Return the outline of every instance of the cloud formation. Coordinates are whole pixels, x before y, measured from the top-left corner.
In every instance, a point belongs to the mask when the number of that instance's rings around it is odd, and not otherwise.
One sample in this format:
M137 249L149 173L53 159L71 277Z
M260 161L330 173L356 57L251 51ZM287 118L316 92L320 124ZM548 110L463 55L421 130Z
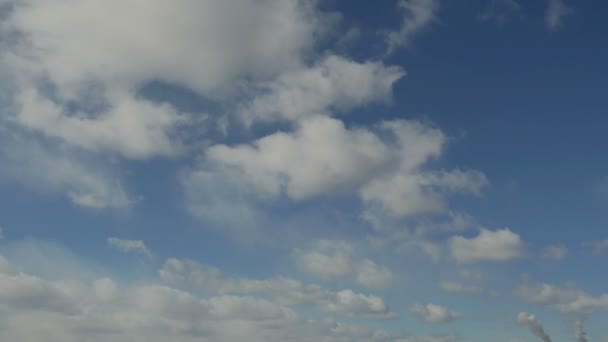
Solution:
M86 281L78 279L50 280L22 272L6 258L0 256L0 300L6 304L0 314L0 339L10 341L36 342L42 340L52 342L74 342L92 339L102 342L150 341L155 342L167 341L190 342L203 340L224 341L246 340L257 341L283 341L288 338L298 341L322 340L330 342L337 341L372 341L385 342L398 341L399 337L362 326L344 324L331 319L309 319L290 308L263 298L250 296L222 295L203 297L181 290L153 283L124 286L109 278L99 278L93 281Z
M450 247L452 256L456 261L464 263L470 263L484 261L506 261L522 257L524 253L524 245L520 236L512 232L509 228L492 231L483 228L477 236L469 239L461 236L452 237L450 241Z
M114 237L107 238L107 244L112 247L126 253L133 253L140 254L149 258L152 258L153 256L150 250L146 246L144 242L140 240L132 240L122 239Z
M357 316L386 319L395 318L396 314L390 311L389 307L379 296L360 294L348 289L336 291L331 291L312 284L305 284L292 278L280 277L265 279L254 279L239 277L234 277L226 275L220 270L211 266L201 264L191 260L182 260L173 258L167 260L159 273L162 279L171 283L186 285L211 293L224 294L244 294L248 295L259 294L270 296L283 305L310 305L324 311L342 314L348 316Z
M310 250L297 250L294 255L297 263L302 269L310 273L325 279L351 277L356 284L368 288L379 288L386 287L393 282L393 273L389 268L380 265L366 258L357 258L354 252L354 248L347 242L322 240L318 242L314 248Z
M452 311L442 306L436 304L432 304L422 305L417 304L410 307L408 310L422 320L428 323L444 323L452 321L463 316L463 314L459 312Z
M408 47L413 37L420 31L426 28L435 20L436 14L439 8L439 0L400 0L397 4L403 15L400 30L390 32L386 35L387 55L394 53L399 48Z

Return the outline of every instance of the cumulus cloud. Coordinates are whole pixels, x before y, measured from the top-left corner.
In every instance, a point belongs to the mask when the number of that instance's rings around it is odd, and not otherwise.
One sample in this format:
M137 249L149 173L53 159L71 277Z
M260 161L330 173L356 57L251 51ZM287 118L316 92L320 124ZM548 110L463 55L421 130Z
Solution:
M568 252L568 248L564 245L551 245L553 246L548 246L544 248L541 252L541 256L546 259L560 260L565 258L567 256Z
M334 20L336 16L317 10L316 2L307 0L267 1L240 0L236 2L180 0L169 4L162 1L142 2L136 0L118 1L89 0L85 1L61 0L51 4L38 0L5 0L0 35L11 39L2 41L0 72L2 79L2 117L0 130L23 135L27 148L17 141L9 144L2 140L1 162L8 166L4 172L30 186L53 190L66 195L76 204L91 207L125 207L130 201L114 175L99 171L116 167L122 159L143 159L178 155L186 149L188 133L184 131L200 124L199 113L181 113L172 102L148 98L141 90L151 82L184 88L198 96L215 101L227 101L245 79L255 84L272 81L284 72L303 69L306 58ZM355 69L355 79L389 79L401 71L374 64L364 64L361 73L358 64L346 61L339 66ZM351 99L359 94L355 91L339 97ZM368 97L379 100L386 95L378 93ZM48 170L49 174L36 175L35 170ZM371 81L374 89L385 81ZM333 79L343 79L343 73L338 71ZM51 145L61 146L51 152Z
M548 5L547 10L545 16L545 21L546 25L549 30L554 31L558 30L562 24L563 19L568 16L573 14L573 9L567 5L565 3L563 0L548 0Z
M428 323L445 323L454 320L463 316L463 314L458 312L452 311L442 306L436 304L432 304L422 305L417 304L410 307L408 310L422 320Z
M108 245L121 251L127 253L133 253L140 254L149 258L153 256L151 252L146 246L144 242L140 240L130 240L122 239L114 237L111 237L106 240Z
M520 236L512 232L509 228L492 231L483 228L477 236L469 239L461 236L452 237L450 241L450 246L452 257L459 262L468 263L483 261L506 261L522 257L524 253L524 246Z
M385 39L387 46L387 55L391 54L399 48L406 47L410 44L413 37L422 30L429 26L435 19L437 10L439 9L439 0L400 0L397 4L403 15L400 30L388 32Z
M352 277L357 284L368 288L378 288L388 286L393 280L393 274L391 270L368 259L357 258L354 252L352 245L342 241L333 241L323 240L318 242L314 248L310 250L297 250L294 254L297 264L304 270L310 273L326 279L331 278L337 278Z
M233 146L225 145L214 145L206 150L204 161L184 176L184 184L189 192L206 191L197 179L220 179L226 186L222 192L234 197L234 203L243 203L243 197L251 196L255 199L276 199L285 196L293 201L302 201L321 196L332 197L343 194L356 194L368 209L398 218L445 210L445 196L455 192L478 194L488 182L484 174L473 170L431 171L420 170L428 161L440 155L445 138L440 131L415 121L399 120L382 122L371 129L359 127L347 128L343 122L326 116L312 116L300 120L294 132L279 132L265 136L251 143ZM198 215L209 214L209 202L201 195L196 197L203 200L200 205L190 204L191 211ZM244 213L252 213L251 207L244 206Z
M0 336L1 340L32 342L44 340L51 342L75 342L93 339L102 342L150 341L155 342L167 341L190 342L204 340L225 342L241 340L262 341L283 341L290 338L296 341L322 340L330 342L337 341L373 341L384 342L397 341L399 337L363 326L344 324L331 319L319 320L309 319L290 308L263 298L249 296L221 295L201 297L185 291L153 283L123 286L109 278L101 278L91 282L78 279L66 280L50 280L21 272L4 257L0 257L0 300L5 304L0 314Z
M295 120L303 116L344 111L373 102L390 102L393 84L406 74L399 66L386 66L380 62L372 62L358 63L339 56L330 55L311 67L284 73L274 80L260 84L255 87L259 93L247 104L241 110L241 114L246 121L259 120Z
M322 288L318 285L306 284L292 278L278 277L267 279L253 279L238 277L227 276L219 269L190 260L172 259L167 260L159 273L163 280L173 283L187 285L212 293L227 294L261 294L270 296L280 303L287 305L310 305L325 311L351 316L357 316L381 318L394 318L395 314L391 312L387 304L378 296L356 293L348 289L337 291L332 291Z
M528 326L528 328L533 334L541 339L545 342L551 342L551 339L549 335L545 333L544 329L538 321L535 316L524 312L520 312L517 317L518 323Z

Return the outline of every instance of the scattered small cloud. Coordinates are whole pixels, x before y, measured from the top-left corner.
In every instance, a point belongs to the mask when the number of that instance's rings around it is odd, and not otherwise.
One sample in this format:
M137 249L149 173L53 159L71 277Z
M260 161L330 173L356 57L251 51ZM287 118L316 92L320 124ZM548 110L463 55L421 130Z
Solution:
M563 245L564 244L560 244L558 245L553 245L545 247L541 252L541 257L547 259L557 260L561 260L565 258L568 254L569 250L568 250L567 246Z
M139 240L130 240L122 239L114 237L111 237L106 240L108 245L121 251L127 253L133 253L142 255L149 258L153 258L153 255L149 249L148 249L143 241Z
M411 313L415 315L422 320L428 323L444 323L452 321L463 316L463 314L459 312L452 311L442 306L436 304L432 304L422 305L417 304L410 307L409 310Z
M481 229L480 233L475 237L469 239L459 236L452 237L449 243L452 256L456 261L463 263L471 263L483 261L506 261L521 258L524 254L524 243L518 234L513 233L510 229L507 228L493 231L485 229Z
M299 267L305 271L325 279L334 278L344 278L349 277L353 279L356 284L368 288L381 288L386 287L392 283L394 277L392 271L385 266L382 266L366 258L359 258L355 255L353 246L343 241L336 241L322 240L317 242L316 246L312 249L308 250L303 250L299 249L295 251L294 256Z

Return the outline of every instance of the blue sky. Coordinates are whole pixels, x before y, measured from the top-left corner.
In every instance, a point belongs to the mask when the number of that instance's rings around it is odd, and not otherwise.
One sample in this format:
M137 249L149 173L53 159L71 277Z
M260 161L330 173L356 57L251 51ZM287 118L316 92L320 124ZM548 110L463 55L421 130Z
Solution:
M608 318L608 292L602 270L608 250L605 228L608 193L603 85L608 53L603 5L596 1L450 0L345 1L329 0L142 1L0 0L0 339L20 341L349 341L608 341L602 322Z

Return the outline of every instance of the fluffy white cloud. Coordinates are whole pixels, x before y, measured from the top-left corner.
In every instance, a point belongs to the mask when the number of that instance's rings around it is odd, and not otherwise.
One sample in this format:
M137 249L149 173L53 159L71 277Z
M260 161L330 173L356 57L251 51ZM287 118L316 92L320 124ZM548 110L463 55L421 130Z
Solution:
M185 291L152 283L133 286L123 286L106 277L91 282L78 279L66 280L50 280L21 272L4 257L0 257L0 300L5 304L0 312L0 336L1 340L32 342L40 341L59 342L75 342L89 340L104 342L150 341L155 342L167 341L190 342L205 340L225 342L241 340L260 341L282 341L289 339L296 341L375 341L382 342L399 341L397 337L381 331L360 326L343 324L330 319L312 320L285 306L263 298L249 296L219 295L208 297L200 297ZM340 294L340 300L351 305L357 301L349 297L358 296L348 291Z
M297 250L294 255L297 263L304 270L324 278L343 277L350 274L353 270L353 247L349 244L345 242L336 242L324 240L319 241L315 249L307 251Z
M184 150L184 126L198 125L198 119L192 114L181 113L169 103L155 102L140 93L140 89L152 81L184 88L206 98L223 99L234 93L243 79L256 83L271 81L284 72L304 69L303 61L336 18L333 14L319 12L315 1L303 0L241 0L231 3L215 0L202 1L180 0L169 3L154 0L144 3L137 0L118 1L88 0L82 1L60 0L53 3L37 0L6 0L0 25L0 35L12 38L2 42L0 73L2 80L2 117L0 128L13 131L24 129L28 131L27 139L39 142L38 135L93 153L86 157L100 164L111 164L104 158L107 153L131 159L176 155ZM75 203L93 207L122 207L129 202L117 182L96 170L78 170L86 167L72 160L53 162L55 155L41 161L38 155L27 155L20 153L0 153L3 164L8 164L12 175L33 186L50 187L69 196ZM340 66L334 78L355 77L349 80L383 79L371 82L375 90L396 70L373 63L361 65L351 62L331 62ZM39 171L52 162L50 175L39 177L28 172L18 172L30 160ZM347 91L347 98L358 98L360 91ZM370 99L378 99L383 96L379 90L377 94L363 95ZM75 184L69 184L69 179L75 179ZM71 159L82 160L80 155Z
M524 244L520 237L507 228L493 231L482 229L477 236L469 239L461 236L455 236L450 239L450 246L452 257L459 262L467 263L483 261L506 261L522 257L524 253Z
M369 288L378 288L388 286L393 280L393 274L391 270L368 259L358 259L354 253L353 245L340 241L334 241L322 240L311 250L297 250L294 255L297 263L301 268L308 272L324 278L335 278L352 277L358 285Z
M110 108L97 117L91 117L90 113L80 112L72 114L68 113L68 104L55 102L43 95L35 89L27 89L22 91L17 100L17 104L20 108L15 121L30 130L35 130L53 138L59 138L74 146L93 151L118 151L126 157L139 159L146 158L156 155L174 155L182 149L179 143L172 140L173 131L178 124L186 122L186 118L178 113L170 106L166 104L158 104L122 94L111 99L106 99L111 102Z
M560 260L565 258L568 254L568 248L564 245L553 245L545 247L541 252L541 255L543 258L556 260Z
M135 253L140 254L149 258L152 258L152 254L150 250L146 246L144 242L140 240L130 240L122 239L114 237L107 238L107 244L112 247L127 253Z
M143 81L158 80L180 84L205 93L226 86L240 76L269 77L300 63L302 54L314 45L315 34L324 29L324 16L317 12L312 1L289 0L285 1L271 0L262 1L244 0L229 3L217 0L198 1L190 0L141 2L136 0L118 1L87 0L83 1L61 0L52 4L39 0L13 0L17 4L5 26L27 35L27 40L21 41L23 55L31 54L36 64L47 72L52 80L61 86L72 87L91 79L127 89Z
M442 306L436 304L432 304L422 305L417 304L410 307L408 310L422 320L428 323L445 323L461 317L464 315L458 312L452 311Z
M385 266L381 266L370 260L366 259L359 264L357 266L355 277L355 282L360 285L369 288L377 288L386 287L392 283L394 279L393 273L390 269Z
M369 103L390 101L391 97L393 84L406 73L400 68L395 66L388 67L380 62L371 62L359 63L334 55L330 55L311 67L284 73L274 80L261 84L256 87L260 93L253 100L241 110L241 114L247 122L255 119L266 120L275 120L279 119L294 120L304 116L348 110Z
M247 144L234 146L214 145L208 149L203 163L186 175L184 185L191 192L208 190L197 181L202 178L221 179L234 189L232 195L235 203L242 203L242 198L254 194L262 198L275 198L286 196L292 200L299 201L318 196L334 196L342 194L356 194L368 208L398 218L443 210L446 195L453 192L462 192L478 194L487 183L485 176L477 171L421 171L427 161L440 155L445 138L440 131L415 121L399 120L383 122L370 129L354 127L349 129L339 120L322 116L311 116L299 121L295 131L274 133ZM201 211L208 212L208 201L203 201ZM201 213L193 205L193 211Z
M387 50L387 54L391 54L397 49L403 47L407 47L410 43L414 35L431 24L435 18L439 5L439 0L400 0L398 4L399 9L402 11L403 15L401 26L399 30L389 32L386 37Z
M547 10L545 15L545 19L546 25L549 30L553 31L557 30L561 26L562 22L565 17L573 14L573 9L565 4L564 0L548 0L548 5Z
M287 305L311 305L325 311L337 313L349 316L357 316L383 318L394 318L395 314L390 311L388 306L380 297L356 293L348 289L337 291L332 291L322 288L317 285L305 284L292 278L278 277L267 279L253 279L228 276L218 269L210 266L200 264L191 260L168 259L159 273L162 279L172 283L189 285L211 293L228 294L262 294L270 296L280 303Z

